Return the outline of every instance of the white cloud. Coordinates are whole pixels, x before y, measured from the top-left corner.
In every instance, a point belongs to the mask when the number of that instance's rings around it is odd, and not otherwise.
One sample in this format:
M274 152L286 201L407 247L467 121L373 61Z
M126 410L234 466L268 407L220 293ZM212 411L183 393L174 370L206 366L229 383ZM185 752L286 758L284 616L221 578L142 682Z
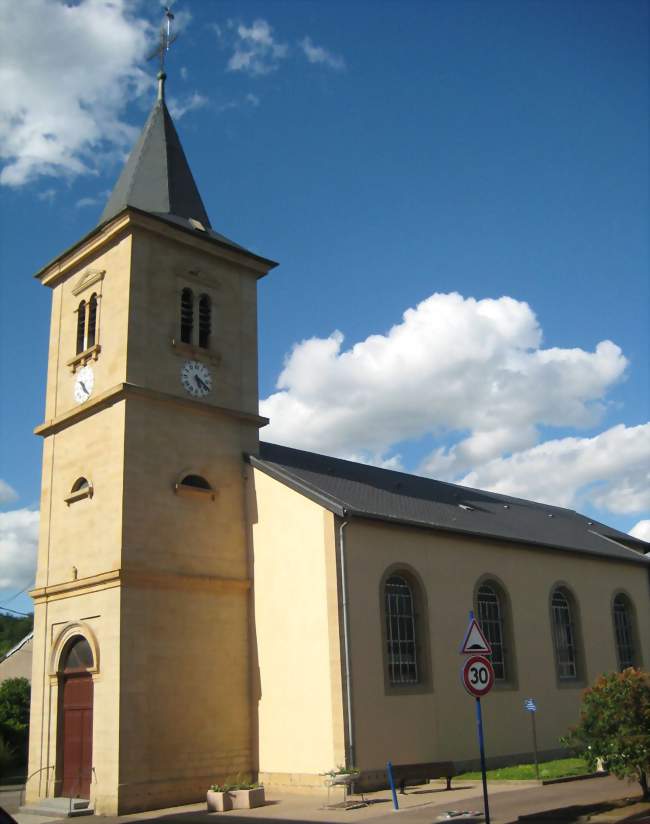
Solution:
M453 294L435 294L404 313L402 320L385 334L373 335L344 351L342 333L336 331L327 338L312 338L295 345L277 382L278 391L261 402L261 412L272 419L265 435L269 440L340 455L365 453L374 460L387 458L387 452L402 441L452 432L466 437L453 453L436 453L428 459L438 472L458 476L476 465L513 450L531 446L539 440L537 425L586 427L596 424L604 410L603 395L623 374L627 363L618 346L608 341L600 342L593 353L579 349L541 349L542 332L529 305L508 297L480 300Z
M26 509L20 509L12 511L0 513L0 589L12 589L21 588L33 581L35 573L38 537L39 515L38 511Z
M262 435L267 440L389 467L400 467L399 444L428 437L452 444L432 450L416 470L422 474L566 506L582 502L623 514L649 510L650 424L635 427L615 426L595 437L572 437L540 442L540 427L586 428L596 426L606 408L606 394L624 375L627 363L619 347L610 341L601 341L594 350L542 348L542 331L529 305L509 297L477 300L454 293L433 295L404 313L401 321L384 334L373 335L345 350L342 332L335 331L327 338L311 338L294 346L279 377L276 391L261 402L260 411L272 421Z
M634 537L645 541L650 542L650 518L645 520L640 520L629 532L630 535Z
M242 23L237 24L231 20L228 24L230 29L234 29L236 36L233 53L228 62L227 67L229 71L241 71L253 76L259 76L269 74L278 68L280 60L286 58L288 54L288 45L279 42L274 38L272 26L265 20L257 19L249 27Z
M344 58L340 55L335 54L320 46L316 46L312 41L310 37L304 37L299 44L308 61L313 64L323 64L336 70L343 70L346 66Z
M168 101L169 110L173 118L177 120L181 119L186 113L206 106L208 102L208 98L195 91L192 94L184 98L170 97Z
M17 500L18 496L17 492L6 482L0 478L0 505L4 505L13 501Z
M249 104L254 107L258 107L261 102L260 97L252 93L248 93L245 97L245 101Z
M134 5L126 0L85 0L68 4L55 0L0 0L0 15L6 33L0 57L0 158L4 163L0 183L11 186L21 186L42 176L69 177L96 172L116 148L128 149L137 132L122 119L122 113L129 99L136 97L151 85L151 78L137 66L147 49L147 36L152 33L151 25L133 14Z
M506 457L495 458L474 469L461 480L462 484L572 508L581 502L589 502L597 507L618 514L629 514L650 510L650 423L632 427L617 425L591 438L570 437L548 441Z
M49 203L53 203L56 197L56 190L52 188L49 188L37 194L37 200Z

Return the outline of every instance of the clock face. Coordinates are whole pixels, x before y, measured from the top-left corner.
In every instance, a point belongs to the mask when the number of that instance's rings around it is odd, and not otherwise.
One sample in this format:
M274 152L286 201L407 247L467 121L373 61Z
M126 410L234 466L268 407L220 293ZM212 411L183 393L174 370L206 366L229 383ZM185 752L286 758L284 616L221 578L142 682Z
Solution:
M181 381L183 386L188 393L194 397L205 397L211 391L212 385L212 377L209 369L203 364L194 360L188 360L183 365L181 371Z
M92 394L94 383L94 374L92 368L89 366L84 366L79 372L76 378L74 386L74 398L78 403L82 403L88 399Z

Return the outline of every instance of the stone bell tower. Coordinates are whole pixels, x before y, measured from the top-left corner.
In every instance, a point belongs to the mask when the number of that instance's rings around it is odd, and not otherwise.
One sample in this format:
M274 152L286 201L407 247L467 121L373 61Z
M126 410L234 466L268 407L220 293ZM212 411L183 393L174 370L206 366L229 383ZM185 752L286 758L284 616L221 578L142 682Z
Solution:
M28 802L56 795L89 798L98 813L115 814L198 800L218 778L252 769L249 655L249 578L242 453L258 452L258 417L256 284L275 265L216 232L211 226L164 99L164 73L159 74L159 95L96 228L36 274L53 293L45 420L35 431L44 438L40 544L34 597L35 627Z

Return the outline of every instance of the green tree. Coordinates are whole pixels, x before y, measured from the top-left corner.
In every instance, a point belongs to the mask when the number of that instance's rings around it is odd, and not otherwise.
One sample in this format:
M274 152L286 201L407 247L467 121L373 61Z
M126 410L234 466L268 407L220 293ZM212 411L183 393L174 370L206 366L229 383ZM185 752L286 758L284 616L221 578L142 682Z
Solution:
M620 778L635 778L641 785L644 799L650 798L648 779L650 772L650 673L628 667L624 672L602 675L593 686L584 691L579 723L573 727L563 742L585 758L592 769L598 758L602 759L607 769Z
M10 748L14 751L19 762L25 762L27 754L30 704L30 684L27 678L10 678L0 684L0 736Z

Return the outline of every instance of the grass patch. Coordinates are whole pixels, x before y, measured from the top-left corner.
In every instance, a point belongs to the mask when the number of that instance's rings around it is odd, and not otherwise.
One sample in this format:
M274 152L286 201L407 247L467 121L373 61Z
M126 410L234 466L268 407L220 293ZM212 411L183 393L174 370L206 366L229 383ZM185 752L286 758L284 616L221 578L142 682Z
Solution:
M539 763L539 779L551 779L582 775L590 773L587 763L582 758L569 758ZM487 771L487 780L534 780L536 776L534 763L530 763L501 768ZM462 779L481 780L481 771L464 773L456 777L456 780Z

